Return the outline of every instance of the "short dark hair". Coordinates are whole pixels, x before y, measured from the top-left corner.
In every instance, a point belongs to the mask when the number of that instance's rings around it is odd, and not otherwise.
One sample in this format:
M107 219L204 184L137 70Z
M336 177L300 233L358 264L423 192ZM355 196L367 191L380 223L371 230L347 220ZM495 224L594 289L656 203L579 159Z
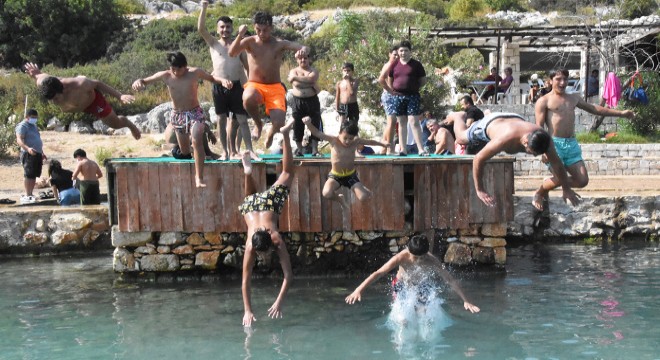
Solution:
M408 48L410 50L412 50L412 46L410 41L406 40L402 40L397 47L397 50L403 47Z
M254 232L252 236L252 244L253 248L257 251L265 251L269 249L273 245L272 240L271 234L267 231L265 229L261 229Z
M549 134L545 130L541 129L537 129L528 135L528 147L533 150L535 154L542 154L546 153L549 147L551 139Z
M424 254L428 253L429 249L429 242L426 236L422 234L413 236L408 243L408 249L410 253L416 256L424 255Z
M86 153L82 148L81 150L80 148L75 150L73 156L74 158L81 157L86 157Z
M180 52L173 52L167 54L167 61L169 62L170 66L179 68L188 66L187 65L187 60L184 54Z
M473 99L468 95L466 95L461 98L461 100L462 100L470 105L474 105Z
M220 22L221 21L225 23L232 24L233 24L233 20L230 17L226 16L220 16L217 21L216 23Z
M399 46L400 45L396 44L395 45L394 44L390 50L390 54L393 51L398 51Z
M343 64L342 69L346 69L347 68L351 70L352 71L354 71L354 64L349 62L347 62Z
M347 120L340 125L340 129L339 133L345 132L349 135L353 136L357 136L359 133L359 128L356 122Z
M256 13L255 14L253 20L253 24L273 26L273 19L271 14L267 12L264 12L260 11Z
M44 78L39 87L39 92L45 99L50 100L54 98L58 94L63 92L63 84L58 78L51 76Z
M62 169L62 166L59 160L51 159L49 165L48 173L50 177L54 173L60 173Z
M33 109L28 109L26 113L27 116L38 116L38 114L37 110Z
M549 76L551 79L560 74L568 78L569 77L569 73L567 69L563 68L561 69L557 69L550 72Z

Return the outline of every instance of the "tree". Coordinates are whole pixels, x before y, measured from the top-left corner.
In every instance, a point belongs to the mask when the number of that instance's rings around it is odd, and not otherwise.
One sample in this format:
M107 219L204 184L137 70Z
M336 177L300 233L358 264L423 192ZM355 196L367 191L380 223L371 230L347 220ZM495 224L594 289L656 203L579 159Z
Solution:
M69 67L79 63L84 63L101 58L105 55L107 47L112 41L114 36L127 25L127 21L118 11L113 0L2 0L0 4L0 66L19 68L28 60L40 64L51 63L61 67Z

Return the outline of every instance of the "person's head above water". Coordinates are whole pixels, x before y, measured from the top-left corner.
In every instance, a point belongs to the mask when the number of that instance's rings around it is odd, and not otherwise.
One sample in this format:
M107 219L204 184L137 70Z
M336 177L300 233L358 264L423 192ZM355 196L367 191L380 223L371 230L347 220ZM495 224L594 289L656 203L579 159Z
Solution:
M429 244L428 240L426 236L422 234L416 235L411 238L408 243L408 249L411 254L416 256L420 256L428 253L429 249Z

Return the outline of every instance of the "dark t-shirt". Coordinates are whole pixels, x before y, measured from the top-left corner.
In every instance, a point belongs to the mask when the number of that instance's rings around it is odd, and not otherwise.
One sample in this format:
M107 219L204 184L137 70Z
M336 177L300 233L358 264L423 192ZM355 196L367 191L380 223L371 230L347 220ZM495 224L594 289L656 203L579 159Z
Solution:
M466 110L466 115L467 113L466 119L470 119L471 118L475 121L477 121L483 118L484 118L484 113L477 107L473 105L469 106Z
M51 174L51 185L56 187L59 192L73 187L72 177L73 173L68 170L62 169L61 172L58 172Z
M392 88L398 93L405 95L417 95L421 86L420 79L426 76L426 73L422 64L418 61L414 59L410 59L405 65L398 61L390 68L389 76L393 78L392 83Z

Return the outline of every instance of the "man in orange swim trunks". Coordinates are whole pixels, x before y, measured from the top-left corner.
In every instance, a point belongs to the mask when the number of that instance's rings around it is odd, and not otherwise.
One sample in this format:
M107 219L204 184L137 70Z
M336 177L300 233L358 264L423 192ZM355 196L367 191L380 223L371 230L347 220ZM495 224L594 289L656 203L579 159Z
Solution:
M141 136L140 130L124 116L117 115L105 98L103 94L108 94L120 100L124 103L132 103L134 99L133 95L123 94L105 83L82 76L70 78L58 78L42 72L36 64L28 63L25 66L26 73L35 79L40 93L48 100L59 106L63 112L82 112L89 113L101 120L108 126L115 129L129 128L133 137L138 140Z
M298 43L272 37L273 22L270 14L263 12L257 12L253 19L256 35L245 37L247 30L246 24L240 26L238 35L232 43L229 49L229 55L233 57L238 56L243 50L248 53L249 75L243 95L243 104L250 117L255 120L256 128L253 132L253 138L259 139L263 125L259 111L259 104L265 104L267 114L273 123L266 140L266 148L271 146L273 137L285 123L286 107L286 90L280 79L280 70L284 51L296 51L296 56L305 56L309 54L309 48Z

